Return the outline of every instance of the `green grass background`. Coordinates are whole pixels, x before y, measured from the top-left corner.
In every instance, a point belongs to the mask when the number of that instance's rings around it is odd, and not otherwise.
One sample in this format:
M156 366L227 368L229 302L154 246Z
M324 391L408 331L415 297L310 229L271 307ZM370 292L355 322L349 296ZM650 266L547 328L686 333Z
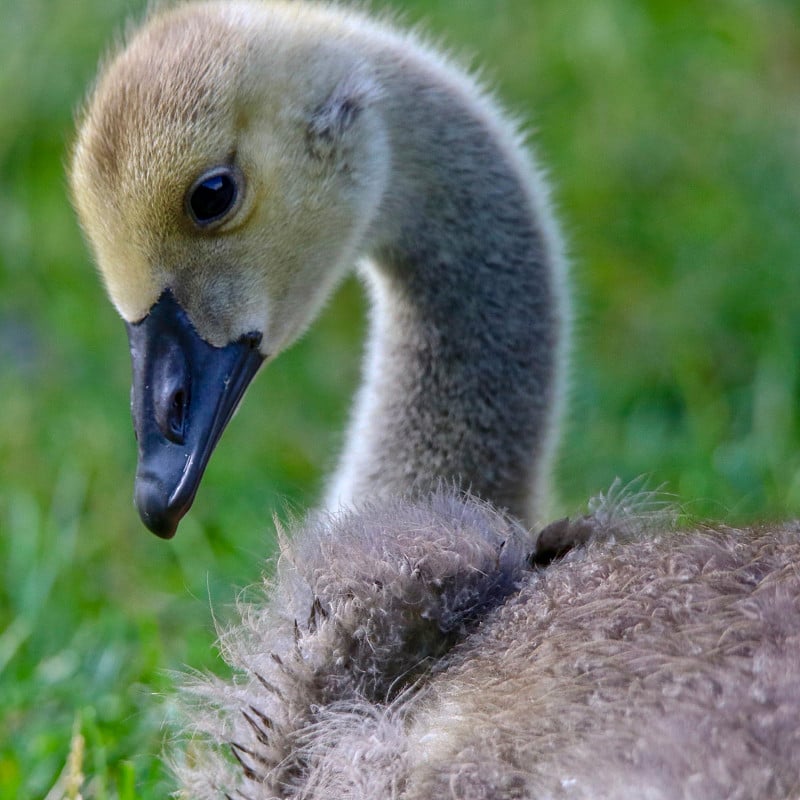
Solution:
M677 495L693 515L741 522L797 514L800 507L799 386L800 320L800 6L791 0L600 0L590 3L577 0L400 0L390 5L483 66L507 106L531 122L539 150L552 175L574 263L576 337L571 411L557 477L564 511L580 510L591 494L644 473ZM75 720L86 740L84 798L162 798L171 784L157 757L165 737L162 695L170 692L169 669L217 668L211 608L224 620L238 588L255 581L274 542L271 514L312 505L337 451L349 396L357 380L363 305L358 285L349 282L312 332L259 379L219 448L191 513L173 542L160 542L141 527L130 502L135 451L128 411L129 371L125 331L101 292L66 197L63 166L73 129L72 115L112 34L142 7L138 0L0 0L0 695L0 798L44 797L64 765Z

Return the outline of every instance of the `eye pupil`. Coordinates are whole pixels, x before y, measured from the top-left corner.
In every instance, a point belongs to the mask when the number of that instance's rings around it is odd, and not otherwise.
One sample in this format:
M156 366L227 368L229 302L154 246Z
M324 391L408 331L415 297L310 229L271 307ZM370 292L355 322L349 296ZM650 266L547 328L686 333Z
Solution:
M189 199L189 205L192 215L197 223L204 224L217 220L226 214L235 203L237 195L237 185L231 174L225 170L206 175L194 188Z

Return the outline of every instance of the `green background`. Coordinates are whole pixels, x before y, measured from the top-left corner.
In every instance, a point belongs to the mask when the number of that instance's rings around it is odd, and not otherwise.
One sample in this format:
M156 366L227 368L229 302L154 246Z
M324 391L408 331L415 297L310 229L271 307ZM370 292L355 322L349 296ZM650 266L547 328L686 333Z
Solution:
M647 474L650 486L665 485L691 516L740 522L796 515L800 506L799 388L800 317L800 7L789 0L600 0L590 3L574 0L427 1L390 4L484 70L505 104L530 124L541 159L549 168L570 248L576 299L576 330L570 412L557 474L563 512L576 512L618 476L625 482ZM238 588L256 581L273 543L272 515L299 514L314 502L337 453L349 396L358 379L363 303L357 283L348 282L312 332L259 378L216 453L193 509L175 540L166 544L143 530L130 503L135 451L128 410L129 370L125 333L97 281L68 202L63 167L73 131L73 115L109 40L143 4L116 0L0 1L0 798L44 797L66 761L74 724L86 738L84 798L164 798L171 784L159 761L169 709L156 695L170 693L170 669L218 668L212 618L227 619Z

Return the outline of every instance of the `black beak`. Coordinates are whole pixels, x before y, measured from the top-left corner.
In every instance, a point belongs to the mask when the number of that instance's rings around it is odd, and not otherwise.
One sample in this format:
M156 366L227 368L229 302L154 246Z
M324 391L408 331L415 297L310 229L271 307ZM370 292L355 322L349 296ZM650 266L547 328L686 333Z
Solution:
M131 404L133 421L138 443L138 465L135 484L135 503L144 524L161 538L172 538L179 522L190 507L211 454L247 387L264 360L259 350L261 333L247 334L224 347L214 347L198 335L182 307L167 288L144 319L137 323L126 323L133 368Z

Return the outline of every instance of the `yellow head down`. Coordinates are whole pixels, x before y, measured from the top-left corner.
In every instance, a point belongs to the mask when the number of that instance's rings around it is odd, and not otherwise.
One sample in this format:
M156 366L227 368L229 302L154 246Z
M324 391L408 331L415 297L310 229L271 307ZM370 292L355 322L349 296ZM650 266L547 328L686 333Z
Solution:
M387 143L377 106L381 93L351 42L354 18L298 3L245 2L187 4L153 16L102 71L84 112L72 161L71 180L74 202L112 300L127 324L133 365L132 409L139 450L135 497L143 522L158 535L170 537L191 504L210 454L248 385L265 358L275 356L300 334L361 248L387 182Z
M153 16L102 70L82 117L70 175L75 206L114 305L127 322L142 320L166 288L172 291L202 339L220 348L250 330L262 333L261 353L274 355L299 335L351 260L382 194L388 160L381 120L372 108L381 93L348 46L348 17L295 3L214 2L182 6Z

